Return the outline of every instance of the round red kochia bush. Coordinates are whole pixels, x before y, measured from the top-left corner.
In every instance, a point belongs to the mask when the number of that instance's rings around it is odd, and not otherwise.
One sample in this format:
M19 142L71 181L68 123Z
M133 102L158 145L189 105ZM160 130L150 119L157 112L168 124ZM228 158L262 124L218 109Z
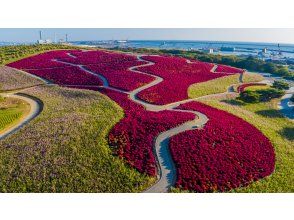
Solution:
M177 175L176 187L188 190L199 192L227 191L238 187L245 186L254 181L256 181L269 175L274 171L275 161L275 156L273 147L269 140L256 128L247 122L233 115L221 110L216 109L201 103L195 102L190 102L177 107L181 109L193 110L201 112L207 115L209 120L203 128L197 130L187 131L172 137L170 143L170 147L173 159L176 165Z
M265 86L268 84L262 83L247 83L243 84L237 87L237 92L240 93L244 91L245 89L246 88L252 86Z

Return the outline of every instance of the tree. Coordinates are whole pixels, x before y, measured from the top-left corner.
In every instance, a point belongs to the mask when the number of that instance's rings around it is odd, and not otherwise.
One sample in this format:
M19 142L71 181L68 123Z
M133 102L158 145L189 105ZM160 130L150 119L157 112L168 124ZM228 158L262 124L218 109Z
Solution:
M274 88L281 90L285 90L289 89L289 84L285 82L281 81L274 81L273 85L271 86Z
M255 103L259 102L260 98L260 95L257 93L253 91L244 91L240 93L240 99L245 102L251 103Z
M262 102L268 101L274 98L279 98L281 97L286 93L282 90L281 90L274 88L270 88L268 89L258 90L255 92L259 94L259 101L264 101Z

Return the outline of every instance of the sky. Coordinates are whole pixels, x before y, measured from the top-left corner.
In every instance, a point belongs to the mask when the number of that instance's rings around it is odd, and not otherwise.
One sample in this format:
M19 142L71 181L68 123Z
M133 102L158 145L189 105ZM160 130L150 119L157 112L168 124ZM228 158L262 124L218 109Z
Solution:
M257 42L276 43L285 43L294 44L294 28L283 29L281 28L266 29L254 28L243 28L235 29L231 28L227 29L223 28L209 28L205 29L201 28L178 29L174 28L160 28L156 29L152 28L141 28L143 29L135 28L113 28L109 29L99 28L87 29L77 28L73 29L57 28L36 29L30 28L26 29L22 28L17 29L17 28L10 29L0 28L0 42L19 42L23 43L32 42L36 42L39 38L39 30L42 30L43 39L54 39L56 34L56 40L65 39L65 35L67 32L69 41L96 40L194 40L217 41Z

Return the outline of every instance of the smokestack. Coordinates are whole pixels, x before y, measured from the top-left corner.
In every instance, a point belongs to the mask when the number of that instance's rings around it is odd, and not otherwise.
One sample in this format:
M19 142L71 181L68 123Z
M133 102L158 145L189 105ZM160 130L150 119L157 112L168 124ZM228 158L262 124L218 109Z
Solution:
M68 34L66 34L66 42L68 42Z
M39 31L39 37L41 41L42 39L42 31Z

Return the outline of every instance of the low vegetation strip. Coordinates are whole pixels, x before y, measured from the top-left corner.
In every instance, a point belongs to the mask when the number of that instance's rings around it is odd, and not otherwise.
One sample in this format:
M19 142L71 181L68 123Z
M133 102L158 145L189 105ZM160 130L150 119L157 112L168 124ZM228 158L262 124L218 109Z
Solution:
M239 93L243 92L247 87L256 86L261 86L259 87L264 86L268 85L267 84L261 83L245 83L247 84L243 84L239 86L238 85L237 92Z
M153 179L144 175L129 167L121 160L113 155L107 143L107 135L112 126L120 120L123 116L121 109L113 102L99 93L91 91L62 88L55 86L42 86L25 90L28 94L36 97L42 100L44 104L44 108L41 114L27 125L16 133L0 141L0 192L129 192L140 191L150 185Z
M16 90L22 88L28 87L41 84L44 82L40 80L27 75L27 74L17 70L11 68L6 66L0 66L0 92L2 92L8 90Z

